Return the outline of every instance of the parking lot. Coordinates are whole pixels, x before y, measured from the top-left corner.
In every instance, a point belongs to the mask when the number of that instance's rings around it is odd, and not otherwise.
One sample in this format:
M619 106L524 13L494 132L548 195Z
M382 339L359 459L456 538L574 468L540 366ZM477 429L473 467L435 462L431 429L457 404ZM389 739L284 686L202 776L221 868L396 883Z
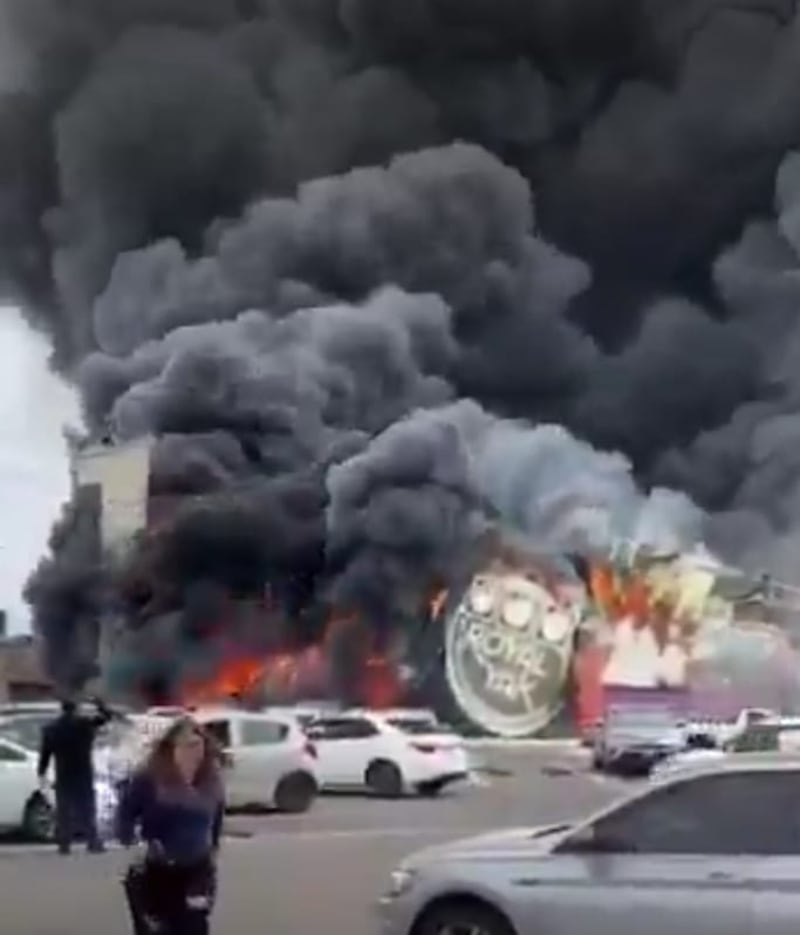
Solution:
M433 800L382 801L356 796L325 796L306 814L297 816L237 815L230 817L221 865L221 891L215 929L222 935L246 935L267 931L272 935L302 935L318 931L365 935L376 931L370 910L395 862L417 848L498 827L542 824L591 811L619 793L622 783L590 773L584 752L557 746L507 748L492 746L477 751L482 768L472 784ZM100 857L77 853L69 859L60 858L47 848L10 844L0 850L0 894L3 898L4 931L29 935L86 935L87 931L118 935L129 932L118 883L127 858L119 850Z

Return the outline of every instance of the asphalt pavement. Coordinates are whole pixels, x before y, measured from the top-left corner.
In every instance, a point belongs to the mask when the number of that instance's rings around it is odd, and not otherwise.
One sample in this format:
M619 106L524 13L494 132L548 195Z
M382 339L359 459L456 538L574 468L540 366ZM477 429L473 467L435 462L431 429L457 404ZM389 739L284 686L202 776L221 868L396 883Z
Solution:
M372 907L395 864L410 852L426 846L500 827L543 824L591 812L624 790L624 782L591 774L582 753L564 748L534 747L482 750L483 769L472 784L455 790L436 800L381 801L355 796L325 796L302 816L240 815L229 817L220 870L220 900L214 928L219 935L313 935L338 931L350 935L375 935ZM3 909L3 931L13 935L129 935L119 882L127 859L119 850L101 856L78 852L65 860L48 848L14 845L0 849L0 897Z

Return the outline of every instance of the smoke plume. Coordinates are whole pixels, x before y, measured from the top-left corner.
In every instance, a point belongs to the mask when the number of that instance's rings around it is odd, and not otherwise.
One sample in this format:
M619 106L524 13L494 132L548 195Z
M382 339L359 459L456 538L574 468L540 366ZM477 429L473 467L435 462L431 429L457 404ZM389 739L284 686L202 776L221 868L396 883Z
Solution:
M187 644L201 649L224 617L229 641L243 639L268 588L276 631L303 641L320 632L313 608L325 604L355 608L379 640L411 624L424 594L450 575L486 522L499 520L552 549L594 550L623 536L667 549L704 539L727 558L794 578L794 543L800 539L797 422L800 339L795 312L800 294L800 21L790 0L709 0L570 2L322 0L0 0L3 63L0 69L0 268L7 289L52 336L56 364L80 383L90 430L124 440L154 434L152 493L185 500L157 537L142 544L119 592L138 657L150 662ZM81 652L65 652L89 626L98 558L65 528L28 590L59 679L79 678Z

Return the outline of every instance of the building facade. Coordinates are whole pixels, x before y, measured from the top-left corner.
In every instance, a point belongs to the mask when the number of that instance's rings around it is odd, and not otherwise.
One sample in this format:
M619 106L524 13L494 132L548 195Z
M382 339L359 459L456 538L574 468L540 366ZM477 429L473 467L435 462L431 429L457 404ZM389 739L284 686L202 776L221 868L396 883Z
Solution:
M12 637L0 637L0 702L16 702L48 700L54 697L53 688L42 669L36 638L32 634Z

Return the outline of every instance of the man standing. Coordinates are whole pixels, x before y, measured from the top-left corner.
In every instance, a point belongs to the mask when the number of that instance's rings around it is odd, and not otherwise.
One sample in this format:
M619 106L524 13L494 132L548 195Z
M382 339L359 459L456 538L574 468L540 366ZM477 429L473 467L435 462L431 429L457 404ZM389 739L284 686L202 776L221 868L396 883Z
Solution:
M111 720L113 713L100 699L94 699L96 713L92 716L81 715L74 700L62 701L61 715L43 728L38 771L40 782L44 782L51 760L55 767L56 842L60 854L69 854L72 842L78 835L82 835L90 852L100 852L104 849L98 833L94 782L93 745L98 731Z

